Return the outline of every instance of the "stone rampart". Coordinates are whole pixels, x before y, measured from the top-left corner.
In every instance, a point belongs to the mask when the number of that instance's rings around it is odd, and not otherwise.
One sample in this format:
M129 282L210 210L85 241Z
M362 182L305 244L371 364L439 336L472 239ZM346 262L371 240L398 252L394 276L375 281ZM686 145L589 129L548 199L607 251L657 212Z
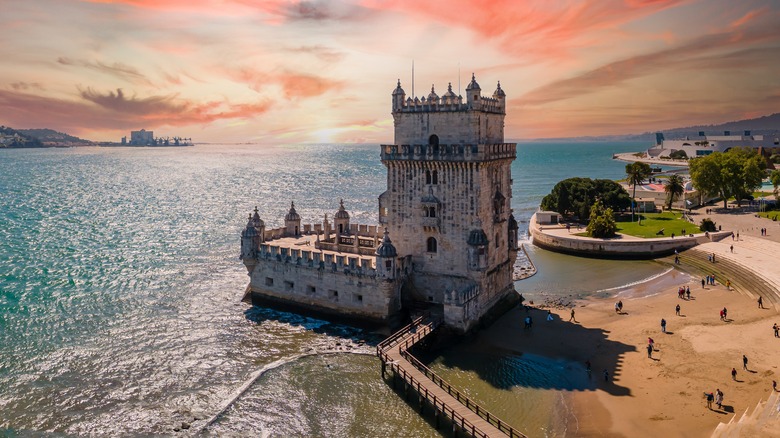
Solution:
M535 213L529 224L529 229L534 245L553 251L574 255L595 258L617 258L648 259L665 256L691 248L701 243L722 239L729 235L729 232L719 232L709 234L701 233L688 236L640 239L625 239L619 238L601 239L572 235L559 235L544 231L547 229L561 229L559 225L544 226L538 225Z

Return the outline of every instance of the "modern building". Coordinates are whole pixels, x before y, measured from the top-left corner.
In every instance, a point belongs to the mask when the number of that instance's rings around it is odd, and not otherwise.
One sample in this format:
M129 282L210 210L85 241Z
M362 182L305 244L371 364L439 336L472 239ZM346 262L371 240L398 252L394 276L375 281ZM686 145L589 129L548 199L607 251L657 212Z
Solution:
M751 135L751 131L745 130L742 135L733 134L729 131L725 131L723 135L707 135L701 130L696 138L687 137L683 139L666 140L661 132L656 134L656 145L647 150L649 158L668 158L673 152L684 151L688 159L708 155L714 152L725 152L734 147L767 148L780 147L780 137L776 135Z
M153 131L146 131L144 128L139 131L131 131L130 145L155 145L155 140L153 136Z
M247 294L256 303L270 302L352 318L376 321L391 325L409 312L422 309L441 315L446 325L457 331L467 331L494 308L515 303L518 298L513 286L513 272L517 251L517 224L510 209L512 193L511 163L516 158L516 144L504 142L505 95L499 84L492 96L482 96L480 87L473 75L464 97L455 95L451 87L441 98L433 91L421 98L407 96L399 81L392 95L395 143L381 146L381 159L387 170L387 190L379 196L379 225L359 225L350 223L350 217L342 201L331 222L326 215L321 223L303 225L293 203L281 228L267 230L256 208L243 232L241 257L251 276Z

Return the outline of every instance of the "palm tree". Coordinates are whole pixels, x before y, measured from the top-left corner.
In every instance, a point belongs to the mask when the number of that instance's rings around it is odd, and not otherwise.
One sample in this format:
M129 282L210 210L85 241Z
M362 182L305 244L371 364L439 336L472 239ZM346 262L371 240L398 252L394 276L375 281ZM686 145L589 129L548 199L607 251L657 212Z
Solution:
M778 195L780 191L780 170L774 170L770 175L770 180L772 183L774 188L773 192L776 200L778 200Z
M632 223L634 219L635 203L635 197L636 185L642 183L644 179L648 178L651 174L651 167L646 163L640 162L628 163L625 168L626 170L627 180L629 185L633 186L632 195Z
M683 180L680 176L676 174L672 174L668 179L665 185L664 189L667 194L668 205L668 209L671 210L672 204L678 197L684 193L684 189Z

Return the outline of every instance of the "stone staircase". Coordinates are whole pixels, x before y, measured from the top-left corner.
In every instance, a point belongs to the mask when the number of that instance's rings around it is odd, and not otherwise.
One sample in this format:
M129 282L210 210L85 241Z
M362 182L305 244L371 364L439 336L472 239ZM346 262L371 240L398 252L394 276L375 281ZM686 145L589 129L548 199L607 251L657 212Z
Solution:
M712 438L764 437L780 437L780 430L777 425L780 424L780 412L778 412L778 402L780 399L780 392L772 392L768 400L759 402L751 414L750 409L746 409L742 416L734 415L728 423L720 423L712 434Z
M776 269L777 262L776 255L780 253L780 243L751 237L744 237L739 241L733 242L729 239L718 242L709 242L690 249L681 254L681 263L678 267L692 274L701 276L714 274L718 283L723 284L730 280L732 289L754 300L761 296L765 307L772 307L780 313L780 270ZM715 253L715 263L710 262L707 257ZM735 248L735 254L729 249L732 244Z

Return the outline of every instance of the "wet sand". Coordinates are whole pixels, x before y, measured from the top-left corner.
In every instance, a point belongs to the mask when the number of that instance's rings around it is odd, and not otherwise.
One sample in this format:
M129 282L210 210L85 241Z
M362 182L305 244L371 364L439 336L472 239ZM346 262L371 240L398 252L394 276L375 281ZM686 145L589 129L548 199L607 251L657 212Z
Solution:
M591 361L593 386L566 394L566 402L570 407L566 427L568 436L678 436L693 437L710 436L719 422L728 422L735 413L740 415L748 408L752 409L772 392L772 380L779 380L776 364L780 361L780 338L773 337L772 324L780 319L774 310L759 309L756 302L721 285L701 287L700 279L673 271L652 281L619 291L609 298L589 298L576 302L574 323L568 308L551 309L554 321L546 321L547 309L533 308L529 312L535 322L532 330L523 329L524 309L518 308L479 335L478 341L519 353L528 353L581 363ZM725 393L723 409L708 410L703 394L718 388ZM677 290L682 284L691 288L691 300L678 299ZM651 360L647 354L648 336L656 342ZM719 310L728 307L728 321L719 320ZM620 299L624 303L623 312L616 313L614 304ZM749 358L748 371L742 369L742 354ZM667 322L667 334L662 333L660 323L663 317ZM738 370L736 382L731 377L732 367ZM681 306L680 316L674 315L677 303ZM610 381L604 382L603 372L606 368Z

